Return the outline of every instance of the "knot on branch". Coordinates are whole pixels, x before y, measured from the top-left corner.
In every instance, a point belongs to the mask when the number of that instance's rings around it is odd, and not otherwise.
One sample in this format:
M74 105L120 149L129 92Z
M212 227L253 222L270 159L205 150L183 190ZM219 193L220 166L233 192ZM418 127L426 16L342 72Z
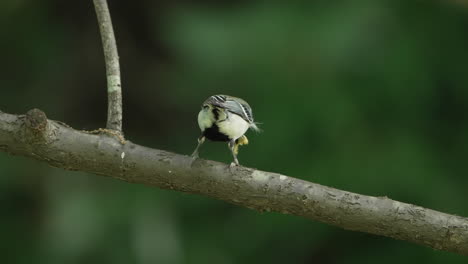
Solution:
M50 134L50 125L47 118L46 114L42 111L38 109L30 109L24 117L23 129L19 136L21 141L32 143L41 143L45 142Z
M26 113L25 120L25 124L33 133L38 134L43 134L45 131L47 127L48 122L46 114L42 111L38 109L31 109Z

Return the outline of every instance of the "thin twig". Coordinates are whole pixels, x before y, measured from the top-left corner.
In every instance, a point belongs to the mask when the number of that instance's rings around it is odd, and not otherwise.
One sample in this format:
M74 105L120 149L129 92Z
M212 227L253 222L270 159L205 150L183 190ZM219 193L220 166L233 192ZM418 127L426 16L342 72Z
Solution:
M93 0L99 26L105 60L107 81L108 103L107 129L110 129L122 133L122 103L121 80L119 60L118 52L110 15L106 0Z
M39 110L33 110L23 117L0 112L0 151L32 158L45 162L55 167L92 173L126 181L189 193L199 194L263 212L271 211L295 215L337 226L345 229L364 232L408 241L437 249L468 255L468 218L452 215L397 201L384 197L374 197L344 191L283 175L239 166L230 170L226 164L198 159L193 163L191 157L168 152L163 150L152 149L129 142L122 144L114 137L98 135L81 132L47 119Z

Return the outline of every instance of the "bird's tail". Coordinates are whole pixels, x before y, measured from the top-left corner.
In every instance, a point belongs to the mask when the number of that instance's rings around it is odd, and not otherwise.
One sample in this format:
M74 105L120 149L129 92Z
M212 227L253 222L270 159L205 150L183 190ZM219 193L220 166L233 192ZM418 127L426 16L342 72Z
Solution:
M251 123L250 124L250 128L256 132L260 133L261 131L262 133L262 129L261 129L256 125L261 123L253 122Z

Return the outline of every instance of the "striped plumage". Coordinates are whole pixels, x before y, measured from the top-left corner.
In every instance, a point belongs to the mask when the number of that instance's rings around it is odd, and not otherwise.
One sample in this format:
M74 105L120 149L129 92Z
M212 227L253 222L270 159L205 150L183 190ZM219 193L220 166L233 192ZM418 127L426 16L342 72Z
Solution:
M202 104L202 108L198 115L198 123L202 133L198 140L199 144L192 155L194 158L198 157L198 150L206 138L213 141L222 141L229 142L229 146L232 152L234 159L233 165L239 165L237 158L238 146L248 144L248 138L244 135L249 128L251 128L256 131L260 131L256 125L253 118L252 110L248 103L242 99L226 95L215 95L210 97Z

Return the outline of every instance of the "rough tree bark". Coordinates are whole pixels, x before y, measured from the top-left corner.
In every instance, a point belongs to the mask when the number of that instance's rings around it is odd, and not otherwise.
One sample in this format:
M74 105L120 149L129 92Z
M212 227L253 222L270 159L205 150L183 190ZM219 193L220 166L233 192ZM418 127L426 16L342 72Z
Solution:
M147 148L127 141L124 145L117 137L106 134L91 134L87 132L75 130L59 122L48 120L41 110L32 110L23 116L0 113L0 150L13 154L33 158L59 168L82 171L107 176L129 182L150 185L160 188L204 195L263 212L271 211L300 216L334 225L345 229L370 233L408 241L438 249L468 255L468 218L451 215L392 200L386 197L373 197L339 190L279 174L242 167L229 169L228 165L214 161L198 160L193 163L190 157L161 150Z

